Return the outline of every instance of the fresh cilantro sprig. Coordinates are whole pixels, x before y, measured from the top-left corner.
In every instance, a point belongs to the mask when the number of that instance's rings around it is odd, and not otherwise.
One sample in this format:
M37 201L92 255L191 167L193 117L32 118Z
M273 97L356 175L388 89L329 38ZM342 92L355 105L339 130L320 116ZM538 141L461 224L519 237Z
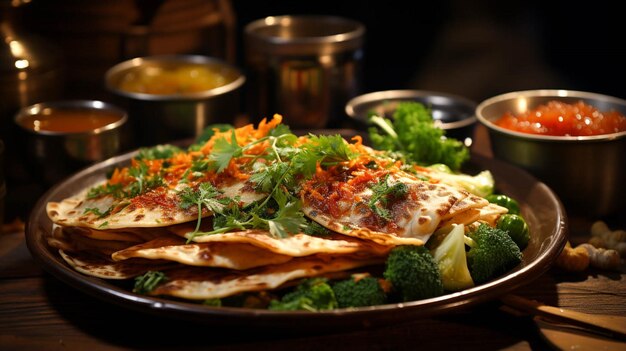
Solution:
M96 207L89 207L84 209L83 214L86 214L91 213L95 215L99 218L103 218L109 215L111 212L113 208L113 205L103 212L98 208Z
M233 128L229 138L223 137L215 139L210 155L206 158L194 160L191 172L195 173L213 169L218 173L224 171L233 159L244 157L250 160L239 165L251 174L250 182L254 184L257 192L267 194L266 197L244 208L238 206L237 201L229 200L208 183L201 184L196 190L186 189L179 193L182 208L198 207L198 218L195 230L187 235L189 241L200 235L207 235L247 229L264 229L269 231L271 235L282 238L294 233L302 232L311 226L301 210L301 202L296 196L296 180L313 175L318 165L322 167L329 167L352 159L356 155L340 135L328 136L320 136L310 135L303 144L285 125L279 125L263 137L244 145L239 145ZM214 213L213 222L213 230L204 232L199 231L202 218L201 213L203 206ZM267 143L268 146L262 154L247 154L246 151L261 143Z
M224 212L216 214L213 221L213 231L189 233L188 237L191 241L195 236L223 233L235 230L256 229L268 230L272 236L279 238L284 238L292 234L301 232L306 228L307 223L301 210L301 204L298 199L283 192L275 192L273 196L267 198L263 201L252 204L243 209L232 206L228 207Z
M134 181L129 184L126 188L125 192L127 197L134 197L144 193L150 189L155 188L164 184L163 178L158 174L149 175L149 168L147 164L143 161L139 161L135 166L129 168L128 171L129 175L133 177Z
M93 187L89 190L87 194L87 198L90 199L96 198L102 196L110 195L116 199L123 198L125 194L122 184L109 184L107 183L102 185Z
M222 172L229 164L232 159L239 156L243 155L243 148L238 145L236 136L234 128L231 131L231 140L229 141L223 137L216 139L212 150L209 159L211 161L214 163L218 173Z
M137 160L147 160L164 159L168 159L172 157L176 153L182 152L182 149L176 146L168 144L158 145L152 147L146 148L140 148L137 154L134 158Z
M403 198L408 194L408 186L402 182L398 182L391 186L388 184L389 172L375 184L371 187L372 195L368 203L368 207L375 213L386 220L390 220L392 219L387 206L390 201Z
M237 206L236 202L232 199L227 197L223 197L223 193L213 186L211 183L206 182L200 184L196 190L188 187L180 191L177 195L181 198L180 207L186 210L192 206L197 206L198 217L194 233L199 232L202 218L202 208L204 207L214 214L220 214L224 213L226 207L230 205Z

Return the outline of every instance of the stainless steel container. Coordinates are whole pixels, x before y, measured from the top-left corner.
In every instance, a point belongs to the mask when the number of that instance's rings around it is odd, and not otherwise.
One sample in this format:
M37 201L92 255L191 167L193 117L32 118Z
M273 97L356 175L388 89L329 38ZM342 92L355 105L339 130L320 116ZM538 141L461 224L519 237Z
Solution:
M134 137L134 146L146 146L199 136L207 125L214 123L233 123L237 115L241 113L240 90L247 79L239 69L219 59L196 55L164 55L137 58L122 62L109 69L105 76L106 87L121 98L118 104L124 107L128 111ZM160 69L173 69L184 65L198 65L217 70L226 77L227 83L218 87L199 92L163 94L141 93L124 90L120 85L125 76L139 69L153 68Z
M506 129L495 125L494 121L507 112L518 114L553 100L556 100L571 104L581 100L601 111L617 110L626 116L626 100L595 93L565 90L531 90L527 91L512 92L496 96L481 102L476 109L476 116L480 122L488 128L491 146L494 156L525 169L550 186L562 200L568 211L592 217L616 214L626 209L625 201L626 195L626 131L617 133L592 136L554 136L527 134Z
M249 117L254 120L270 117L275 113L283 115L286 124L296 128L310 128L337 127L344 115L344 106L349 99L359 94L362 86L362 75L363 47L365 28L361 23L350 19L332 16L293 15L289 16L271 16L251 22L245 26L245 47L249 82L248 86L247 103Z
M476 119L474 115L477 103L462 96L440 92L421 90L388 90L368 93L356 97L347 102L345 109L346 114L355 121L356 126L362 130L366 130L370 126L368 118L373 113L386 118L392 118L398 104L405 102L418 102L430 109L435 124L444 130L446 137L452 137L464 142L467 146L471 146Z
M34 104L21 109L15 117L15 123L19 126L22 155L28 169L32 174L47 185L51 185L61 180L74 172L95 162L107 159L121 152L126 148L125 131L124 127L127 120L127 112L109 103L93 100L68 100ZM66 131L39 130L28 126L34 117L40 115L49 115L53 117L57 114L66 111L71 111L90 119L93 111L109 114L111 122L100 127L78 131L70 129Z

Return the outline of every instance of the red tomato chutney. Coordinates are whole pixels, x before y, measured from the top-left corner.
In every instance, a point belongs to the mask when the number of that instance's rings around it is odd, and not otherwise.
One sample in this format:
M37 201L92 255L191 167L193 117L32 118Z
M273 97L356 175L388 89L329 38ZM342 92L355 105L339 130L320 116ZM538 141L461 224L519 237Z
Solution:
M517 115L507 112L499 119L495 121L496 125L508 129L525 133L558 136L586 136L608 134L626 131L626 117L617 111L602 112L592 106L581 101L571 104L558 101L549 101L549 102Z

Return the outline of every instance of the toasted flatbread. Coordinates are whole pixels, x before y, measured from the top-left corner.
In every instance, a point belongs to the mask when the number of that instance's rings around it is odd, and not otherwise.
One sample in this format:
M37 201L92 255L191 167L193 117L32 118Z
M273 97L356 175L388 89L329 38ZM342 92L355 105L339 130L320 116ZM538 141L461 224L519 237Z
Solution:
M49 202L46 208L49 218L57 225L85 227L101 230L106 229L148 228L161 227L191 221L198 217L197 207L193 206L186 209L181 208L178 193L183 187L176 189L169 189L162 187L154 189L130 199L117 199L110 195L91 198L88 196L89 188L74 196L64 199L59 202ZM238 198L242 205L249 204L266 196L267 195L255 192L253 186L244 181L233 180L230 184L224 185L220 188L224 197L233 198ZM211 212L204 208L201 216L211 216ZM111 214L105 216L101 215L107 212L114 209Z
M219 270L198 267L174 269L166 271L167 280L148 294L153 295L164 295L193 300L200 300L225 297L244 292L276 289L291 280L308 277L314 277L333 272L343 271L355 268L383 263L385 258L376 257L360 258L345 256L334 256L312 256L294 259L282 264L265 266L245 271Z
M386 245L423 245L442 222L462 215L468 217L467 211L478 212L477 209L488 205L488 200L475 196L466 191L445 184L433 183L421 180L411 174L398 170L371 170L364 167L356 167L349 169L343 169L330 175L326 174L322 177L315 177L304 186L301 195L304 213L313 220L332 230L343 234L377 242ZM388 213L388 217L384 218L372 208L375 185L385 181L390 188L397 184L404 184L405 192L396 198L387 198L385 203L375 201L373 205Z
M386 254L391 248L391 246L378 244L374 242L351 237L335 233L320 237L304 234L299 234L291 235L285 238L277 238L272 236L268 231L255 229L216 234L191 236L190 232L192 228L188 225L171 227L171 230L176 234L186 238L192 238L193 241L201 243L215 242L236 243L246 243L257 246L276 253L295 257L306 256L319 253L336 254L346 254L350 253L357 254L360 252L368 254Z
M111 258L115 261L121 261L133 258L140 258L154 260L168 260L191 266L219 267L240 270L266 265L283 263L289 261L293 257L275 253L250 244L242 243L230 243L218 242L186 244L184 239L173 237L162 237L143 244L137 245L112 253Z
M154 261L140 262L136 261L132 262L127 261L117 262L113 262L107 259L84 252L68 252L64 250L59 250L59 253L66 262L77 271L90 276L106 279L120 280L133 278L140 275L144 274L149 271L157 271L173 267L175 264L168 262L158 262Z

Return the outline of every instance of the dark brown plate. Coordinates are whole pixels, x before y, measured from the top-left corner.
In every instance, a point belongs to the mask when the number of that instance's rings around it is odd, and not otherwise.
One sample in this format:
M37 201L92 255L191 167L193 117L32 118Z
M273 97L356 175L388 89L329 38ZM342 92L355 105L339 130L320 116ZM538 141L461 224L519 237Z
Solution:
M72 286L100 299L139 311L212 324L296 329L305 327L311 330L320 329L332 330L368 326L383 326L447 312L494 299L523 285L527 284L542 274L551 266L566 242L566 214L560 201L550 189L524 171L504 163L474 155L467 170L471 174L482 169L489 169L496 179L497 191L508 195L518 200L531 232L531 240L524 252L523 262L507 274L491 282L458 292L434 298L411 302L352 309L343 309L313 313L309 312L275 311L239 308L214 307L134 294L128 289L114 282L88 276L79 273L66 264L56 251L48 247L43 238L52 231L52 223L45 212L46 204L51 201L59 201L75 193L99 179L104 179L106 172L112 168L128 162L134 153L128 153L94 165L81 171L55 186L40 198L33 210L27 223L26 232L27 245L31 253L42 266L55 277Z

